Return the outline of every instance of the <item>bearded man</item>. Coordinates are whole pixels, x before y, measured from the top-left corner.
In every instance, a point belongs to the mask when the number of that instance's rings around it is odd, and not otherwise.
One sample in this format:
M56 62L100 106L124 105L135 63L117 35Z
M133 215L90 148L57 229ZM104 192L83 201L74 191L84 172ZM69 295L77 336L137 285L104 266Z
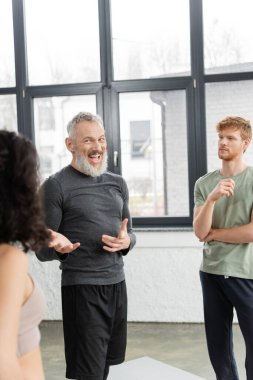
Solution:
M110 365L122 363L125 357L127 326L127 297L122 256L127 254L134 246L135 241L128 204L128 191L126 183L122 177L107 171L107 146L104 127L100 117L87 112L80 112L67 124L68 136L65 141L67 149L72 153L72 161L69 165L47 179L42 186L47 227L51 230L51 240L48 246L36 253L40 261L58 260L61 262L62 276L62 306L66 367L66 377L70 379L85 380L105 380L108 375Z

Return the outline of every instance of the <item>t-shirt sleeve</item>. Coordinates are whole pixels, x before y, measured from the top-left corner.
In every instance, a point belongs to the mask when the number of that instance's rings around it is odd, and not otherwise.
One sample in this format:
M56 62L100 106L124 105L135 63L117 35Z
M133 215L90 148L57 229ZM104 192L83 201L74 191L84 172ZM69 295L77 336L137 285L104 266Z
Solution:
M195 184L194 191L194 206L195 208L199 207L203 205L206 199L204 198L203 193L201 190L200 182L198 179Z

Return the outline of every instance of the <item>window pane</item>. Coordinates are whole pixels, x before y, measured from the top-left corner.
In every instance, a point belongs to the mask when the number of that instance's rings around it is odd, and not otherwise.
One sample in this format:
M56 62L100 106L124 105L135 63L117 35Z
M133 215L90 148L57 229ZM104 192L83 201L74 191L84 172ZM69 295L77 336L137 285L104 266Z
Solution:
M114 79L129 79L148 78L156 76L189 75L190 71L190 40L189 17L189 0L172 1L164 0L149 1L143 0L111 0L112 22L112 39L113 53Z
M0 95L0 129L5 129L11 131L17 131L17 119L16 100L16 96L14 95Z
M120 124L122 168L123 175L127 182L129 188L131 212L133 216L189 216L188 177L187 146L186 107L185 91L162 91L135 93L120 94Z
M250 120L253 127L253 111L252 107L253 101L253 81L241 81L239 82L234 82L216 83L206 84L206 112L207 134L207 151L208 171L211 171L221 167L221 163L217 156L217 147L218 141L215 127L218 122L225 117L230 115L233 116L240 116ZM253 166L253 144L251 143L245 154L244 160L249 164Z
M204 45L205 65L206 73L215 73L238 72L253 71L253 56L252 33L252 22L253 4L252 0L222 0L203 0L204 34Z
M1 56L0 63L0 87L10 87L15 86L15 73L14 50L13 23L12 12L12 0L1 0L0 3L0 58Z
M81 111L88 111L96 114L96 99L95 95L86 95L84 96L63 97L39 98L34 100L35 124L35 136L36 144L40 158L41 164L41 175L43 179L62 168L70 163L71 159L71 155L66 149L64 141L67 135L67 125L74 115Z
M97 1L91 0L71 0L26 0L26 22L28 61L29 83L33 85L90 82L100 80L100 66L98 12Z

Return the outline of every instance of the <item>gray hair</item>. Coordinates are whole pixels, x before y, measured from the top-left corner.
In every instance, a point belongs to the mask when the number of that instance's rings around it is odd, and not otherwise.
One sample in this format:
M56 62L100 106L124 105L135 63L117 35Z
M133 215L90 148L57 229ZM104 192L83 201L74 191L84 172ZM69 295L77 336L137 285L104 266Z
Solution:
M98 123L104 130L104 127L102 119L99 115L96 115L89 112L79 112L78 114L73 117L71 121L67 124L67 130L69 137L75 138L75 128L77 124L84 120Z

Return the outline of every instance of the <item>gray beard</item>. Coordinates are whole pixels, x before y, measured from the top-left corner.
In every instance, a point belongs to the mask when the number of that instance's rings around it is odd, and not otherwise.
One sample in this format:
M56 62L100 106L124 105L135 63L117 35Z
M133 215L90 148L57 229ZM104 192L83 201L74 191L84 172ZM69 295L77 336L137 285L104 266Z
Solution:
M87 175L92 177L96 177L99 176L107 171L107 166L108 156L107 152L104 152L103 155L102 161L100 167L95 167L88 162L86 158L82 156L78 153L76 151L76 163L79 170L83 173Z

